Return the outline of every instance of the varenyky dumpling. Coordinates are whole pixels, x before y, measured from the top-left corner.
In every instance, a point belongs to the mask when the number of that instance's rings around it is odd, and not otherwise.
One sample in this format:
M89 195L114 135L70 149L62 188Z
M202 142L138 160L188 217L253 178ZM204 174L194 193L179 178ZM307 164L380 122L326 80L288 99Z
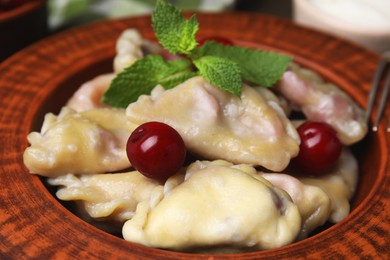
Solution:
M350 211L350 206L349 201L352 197L356 189L358 177L358 172L357 161L348 148L344 148L340 157L336 165L326 175L319 177L294 177L286 174L276 173L262 173L261 175L275 186L286 191L291 197L294 203L297 205L302 217L302 229L299 238L304 238L312 231L316 228L322 225L327 221L337 223L346 217Z
M339 139L343 144L350 145L359 141L367 134L367 124L364 118L364 112L349 96L336 86L330 83L326 83L318 74L313 71L301 68L296 64L293 63L288 71L284 72L283 76L276 86L277 90L281 92L283 96L291 102L303 112L309 120L325 122L332 126L337 131Z
M184 182L165 191L160 200L156 202L145 201L138 204L136 212L133 218L125 222L123 229L123 235L126 240L153 247L177 250L183 250L191 248L213 246L248 247L259 249L265 249L277 247L293 242L300 230L301 224L301 218L296 205L292 203L290 197L283 191L274 187L257 173L255 169L246 165L233 165L229 163L217 161L201 166L193 165L189 167Z
M123 109L106 108L86 111L79 113L64 106L58 117L50 113L45 116L44 122L40 132L33 132L28 135L28 141L31 146L26 149L24 153L24 162L31 173L35 173L43 176L52 177L69 173L84 174L90 174L110 172L124 169L130 167L125 148L127 140L130 134L132 126L126 121L125 112Z
M302 218L302 227L299 235L299 239L302 239L306 237L316 228L323 225L328 219L331 213L331 202L327 194L321 189L315 186L304 184L296 178L287 174L277 173L265 173L260 175L270 182L276 187L282 189L288 193L298 208Z
M358 164L356 159L348 148L344 148L337 163L333 169L329 174L315 178L311 177L299 177L298 179L305 184L319 187L327 194L331 201L331 213L329 219L331 222L336 223L347 217L350 211L350 205L349 201L353 196L357 186L358 178Z
M120 35L116 42L116 55L114 59L113 65L115 73L120 73L123 69L132 65L136 61L144 56L142 48L144 41L138 30L134 29L126 29Z
M104 93L109 87L115 75L114 73L109 73L107 74L103 74L96 77L88 81L81 85L79 89L74 93L67 103L67 107L79 112L93 109L104 108L109 106L101 102L101 98Z
M127 29L121 33L120 37L116 40L116 55L114 59L114 73L109 73L100 75L84 83L80 87L72 96L68 102L67 106L79 112L87 110L105 107L109 106L101 102L101 98L104 93L109 87L116 74L120 73L123 69L132 65L136 61L144 56L143 51L143 45L149 43L143 39L139 32L135 29Z
M103 218L122 222L133 217L136 207L139 202L151 199L154 189L162 189L162 185L157 181L146 177L136 171L131 172L111 174L98 174L77 176L69 174L47 179L50 185L56 186L60 186L55 195L60 199L66 201L72 200L81 202L83 209L93 218Z
M150 96L145 95L140 97L137 102L130 104L126 110L126 115L129 121L135 124L140 124L150 121L158 121L166 123L175 128L182 136L187 148L196 154L209 159L223 159L235 163L243 163L262 166L273 171L281 171L287 166L291 158L297 155L300 141L295 129L276 102L269 103L262 91L257 91L251 87L243 85L242 94L240 98L211 85L201 77L194 77L172 89L164 90L161 86L157 86L152 92Z

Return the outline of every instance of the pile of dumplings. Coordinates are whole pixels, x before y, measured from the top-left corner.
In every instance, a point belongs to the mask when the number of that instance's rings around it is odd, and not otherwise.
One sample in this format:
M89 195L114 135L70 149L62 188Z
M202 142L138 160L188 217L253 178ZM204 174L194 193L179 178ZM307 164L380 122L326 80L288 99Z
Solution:
M345 218L350 212L350 201L356 189L358 178L358 164L348 146L362 139L367 131L363 112L348 95L332 84L326 82L314 72L292 63L279 82L270 89L244 84L241 99L213 86L200 76L192 78L172 89L166 90L158 84L149 95L144 95L125 109L113 108L99 101L115 75L148 53L161 53L161 47L142 38L137 30L129 29L124 31L117 41L113 73L100 75L81 86L64 106L58 115L48 113L45 117L41 130L28 135L29 146L24 153L24 162L31 173L46 177L49 184L58 187L56 195L60 200L76 202L82 217L115 229L119 226L125 240L151 247L190 252L238 252L269 249L283 246L307 237L312 231L328 222L336 223ZM132 169L126 154L126 142L132 131L138 126L149 121L159 121L170 125L180 133L188 150L202 159L194 161L163 182L148 178ZM299 110L309 119L328 123L335 129L343 145L342 153L336 165L326 174L320 177L312 177L295 172L288 172L290 161L298 154L300 141L296 128L302 121L288 119L292 110Z

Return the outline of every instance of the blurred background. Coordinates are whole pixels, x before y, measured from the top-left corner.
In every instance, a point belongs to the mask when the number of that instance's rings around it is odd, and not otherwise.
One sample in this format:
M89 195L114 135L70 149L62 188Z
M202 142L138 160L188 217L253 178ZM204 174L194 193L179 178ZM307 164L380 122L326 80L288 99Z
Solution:
M150 14L152 10L156 0L0 0L0 62L24 47L42 38L76 26L104 19L112 19L139 15ZM167 0L184 10L193 10L205 12L240 11L259 12L291 18L291 0L212 0Z
M156 0L49 0L49 14L50 12L49 22L50 28L55 30L64 26L70 26L101 19L110 18L117 18L129 16L140 15L151 13ZM283 16L287 17L291 17L291 0L240 0L238 1L232 0L168 0L173 4L184 10L194 10L206 12L218 12L227 10L260 12Z
M237 11L264 13L292 20L300 24L318 29L354 41L380 53L390 49L390 0L167 0L184 10L208 12ZM141 15L150 14L156 0L0 0L0 62L22 48L42 38L76 26L104 19L111 19Z

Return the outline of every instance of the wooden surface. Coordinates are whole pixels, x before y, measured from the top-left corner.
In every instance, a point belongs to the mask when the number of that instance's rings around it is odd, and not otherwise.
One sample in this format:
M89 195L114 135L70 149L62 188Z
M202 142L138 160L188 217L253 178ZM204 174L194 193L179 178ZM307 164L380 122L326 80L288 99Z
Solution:
M211 259L308 258L326 259L343 258L389 258L389 242L390 174L389 155L390 139L382 124L378 134L371 134L359 145L353 147L360 163L361 173L360 182L351 213L345 220L312 237L278 249L237 255L194 255L149 248L128 242L99 230L75 216L56 200L46 188L39 177L30 174L23 164L22 154L27 145L26 135L33 129L38 131L45 113L50 111L57 112L74 90L83 82L100 73L111 71L115 40L123 29L130 27L139 28L145 38L154 39L149 16L88 25L58 34L25 49L4 62L0 66L0 226L0 259L22 259L26 258L53 259L147 259L184 259L197 258ZM294 56L297 62L317 71L329 80L339 85L364 107L371 80L378 60L377 55L359 47L320 33L297 26L288 21L252 13L226 13L215 15L197 15L201 25L199 36L210 36L221 35L236 40L238 44L252 47L278 50ZM389 108L386 113L389 118Z

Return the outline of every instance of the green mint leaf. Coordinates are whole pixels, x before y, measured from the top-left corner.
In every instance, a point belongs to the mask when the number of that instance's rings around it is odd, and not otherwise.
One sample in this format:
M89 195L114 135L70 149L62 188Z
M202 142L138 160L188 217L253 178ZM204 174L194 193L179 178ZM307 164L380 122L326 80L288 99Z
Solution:
M211 41L208 41L201 47L194 51L193 56L198 57L211 55L226 58L231 60L238 64L240 68L242 78L256 84L265 87L271 87L280 79L283 73L287 68L292 59L292 58L286 55L268 51L264 51L234 46L226 46L222 44Z
M180 53L185 54L190 54L197 45L195 35L199 27L199 24L194 15L190 19L186 20L179 9L163 0L158 0L152 15L152 22L157 39L165 49L174 54Z
M161 56L155 55L149 55L144 58L137 61L131 66L125 69L114 78L108 90L104 94L102 98L103 102L114 107L126 108L131 103L137 101L138 97L145 94L150 94L151 91L156 85L161 84L166 89L172 88L183 81L196 75L196 73L192 71L191 62L185 59L181 59L172 61L165 61Z
M237 96L241 96L242 84L240 73L240 69L236 63L224 58L213 56L204 56L193 61L199 72L209 83L233 94Z

